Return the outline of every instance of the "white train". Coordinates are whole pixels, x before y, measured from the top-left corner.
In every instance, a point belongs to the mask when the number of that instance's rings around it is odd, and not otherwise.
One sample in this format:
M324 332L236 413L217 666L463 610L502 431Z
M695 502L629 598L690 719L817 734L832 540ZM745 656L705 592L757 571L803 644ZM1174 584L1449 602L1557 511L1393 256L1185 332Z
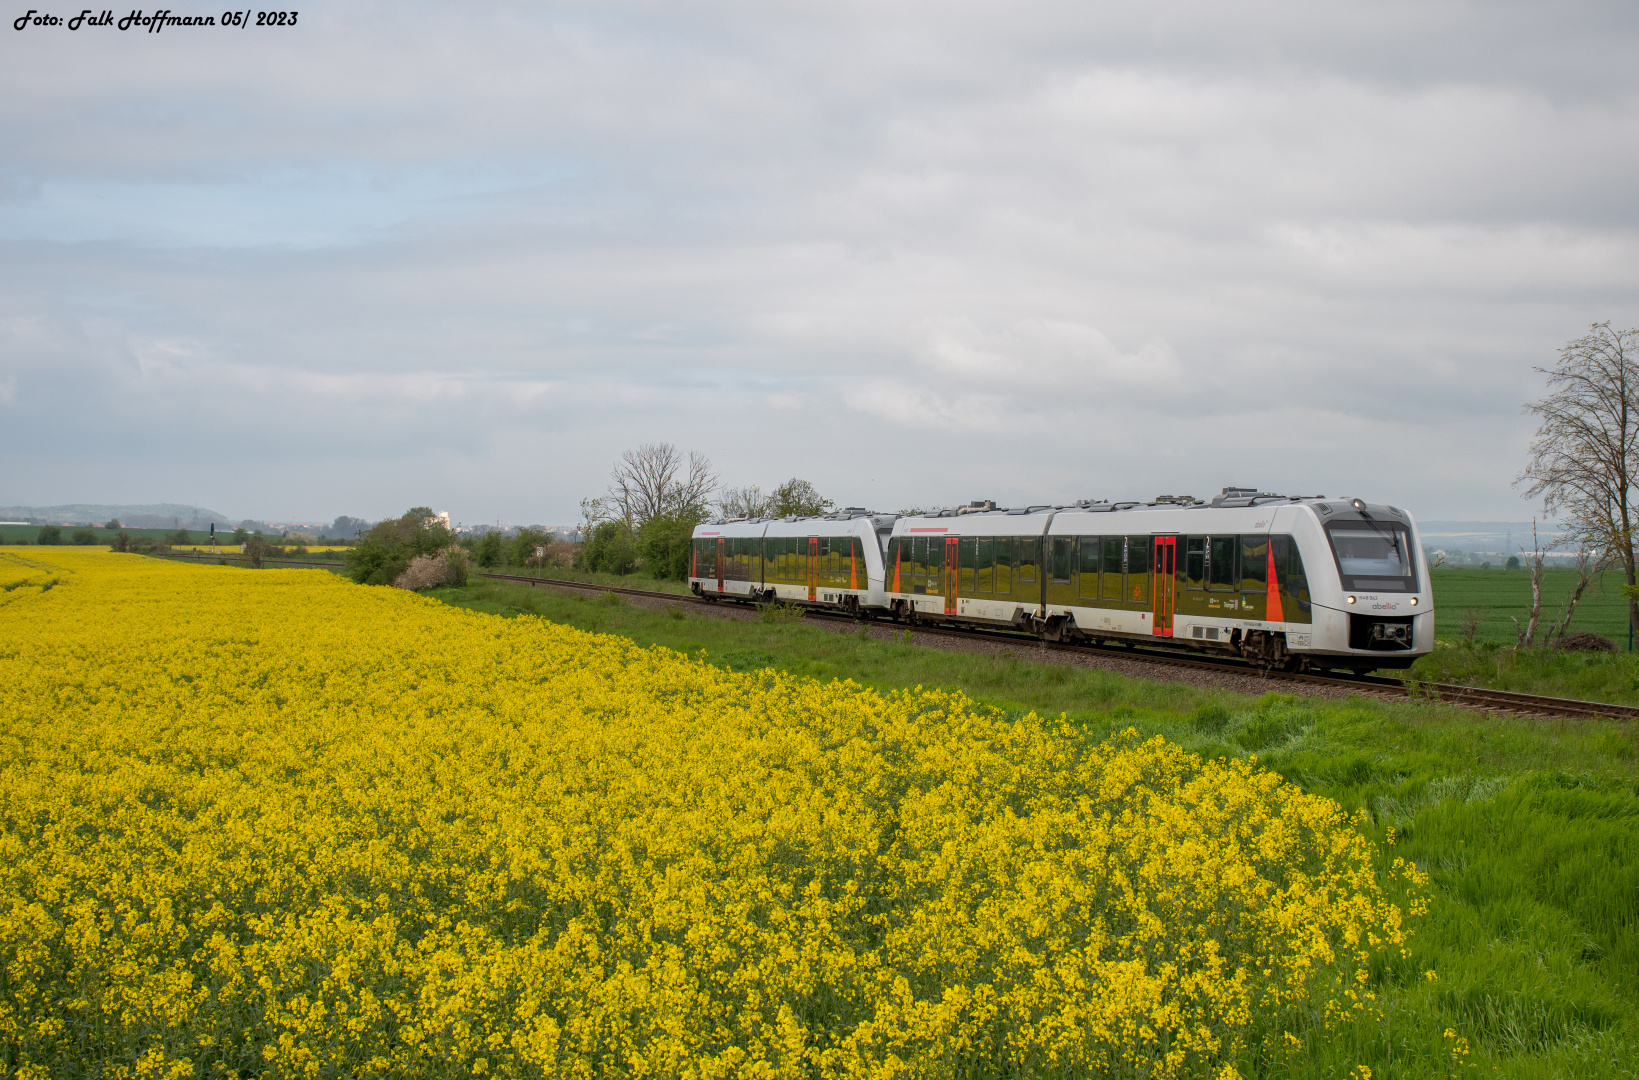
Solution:
M1369 669L1406 667L1433 647L1434 615L1426 562L1412 517L1398 508L1351 499L1285 496L1230 487L1208 503L1188 497L1005 509L986 503L910 518L855 509L820 517L713 521L696 528L690 583L697 595L751 602L785 601L916 623L946 623L1006 628L1054 640L1148 643L1241 656L1263 667Z

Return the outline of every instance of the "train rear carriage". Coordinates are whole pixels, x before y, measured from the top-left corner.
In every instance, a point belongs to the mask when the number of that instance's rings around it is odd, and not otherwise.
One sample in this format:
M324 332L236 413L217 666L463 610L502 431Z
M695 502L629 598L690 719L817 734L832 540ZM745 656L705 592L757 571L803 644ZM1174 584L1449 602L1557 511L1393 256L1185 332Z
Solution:
M888 604L897 618L938 623L948 621L1030 629L1041 605L1041 541L1052 515L1047 508L999 510L981 504L954 511L898 519L887 546Z
M704 523L694 531L690 587L698 595L751 602L786 602L867 614L885 612L882 544L896 517L852 508L831 515Z

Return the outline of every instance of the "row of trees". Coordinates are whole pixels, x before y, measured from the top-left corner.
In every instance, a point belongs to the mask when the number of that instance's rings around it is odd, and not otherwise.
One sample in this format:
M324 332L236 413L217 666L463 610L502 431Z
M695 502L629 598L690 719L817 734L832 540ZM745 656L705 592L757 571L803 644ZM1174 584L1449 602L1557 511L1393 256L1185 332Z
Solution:
M583 544L579 562L585 569L626 575L640 564L655 577L682 579L688 575L693 530L714 510L728 518L765 517L824 514L835 507L807 481L794 477L766 494L757 485L719 490L719 479L707 458L697 452L684 453L671 443L653 443L625 452L614 466L606 494L581 501Z

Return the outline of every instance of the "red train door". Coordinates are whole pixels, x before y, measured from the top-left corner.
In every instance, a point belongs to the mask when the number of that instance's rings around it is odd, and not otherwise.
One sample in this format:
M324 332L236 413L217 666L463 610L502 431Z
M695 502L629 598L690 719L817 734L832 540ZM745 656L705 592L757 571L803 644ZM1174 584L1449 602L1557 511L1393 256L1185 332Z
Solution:
M818 551L818 537L809 537L807 551L807 569L808 599L814 602L817 598L817 585L819 556Z
M717 554L716 567L717 589L719 593L724 592L724 588L726 565L726 545L724 537L717 540Z
M959 576L959 548L960 538L947 536L945 544L944 577L945 614L950 615L956 614Z
M1176 536L1158 536L1154 538L1153 564L1153 636L1172 636L1176 578L1175 571Z

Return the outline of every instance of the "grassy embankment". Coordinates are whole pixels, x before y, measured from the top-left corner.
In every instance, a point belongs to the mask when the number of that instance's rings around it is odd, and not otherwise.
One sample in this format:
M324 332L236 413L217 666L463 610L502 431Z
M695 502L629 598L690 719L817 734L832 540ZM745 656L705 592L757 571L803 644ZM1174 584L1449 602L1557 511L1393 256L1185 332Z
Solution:
M1432 571L1438 642L1435 652L1418 662L1409 673L1412 678L1639 706L1639 656L1628 652L1626 602L1619 590L1621 575L1609 572L1588 587L1569 624L1569 632L1593 632L1614 642L1616 653L1573 653L1539 648L1513 650L1518 631L1512 617L1525 624L1530 606L1529 573L1521 571L1440 568ZM1558 611L1577 581L1573 570L1546 570L1539 638L1558 622Z
M721 619L681 608L657 610L543 589L486 583L433 593L450 604L511 616L526 614L680 650L740 671L769 667L822 679L843 678L886 689L920 684L957 688L1003 710L1036 710L1103 735L1128 727L1167 737L1205 756L1250 756L1313 793L1371 813L1368 829L1385 860L1399 854L1432 873L1437 897L1403 965L1376 974L1379 992L1393 1003L1390 1026L1342 1030L1335 1046L1313 1047L1288 1076L1342 1076L1354 1061L1369 1064L1377 1077L1474 1075L1512 1077L1639 1076L1639 727L1612 722L1503 720L1453 708L1363 700L1328 702L1280 696L1243 697L1012 656L986 656L841 633L772 612L758 622ZM1475 1068L1453 1069L1456 1038L1468 1039Z

